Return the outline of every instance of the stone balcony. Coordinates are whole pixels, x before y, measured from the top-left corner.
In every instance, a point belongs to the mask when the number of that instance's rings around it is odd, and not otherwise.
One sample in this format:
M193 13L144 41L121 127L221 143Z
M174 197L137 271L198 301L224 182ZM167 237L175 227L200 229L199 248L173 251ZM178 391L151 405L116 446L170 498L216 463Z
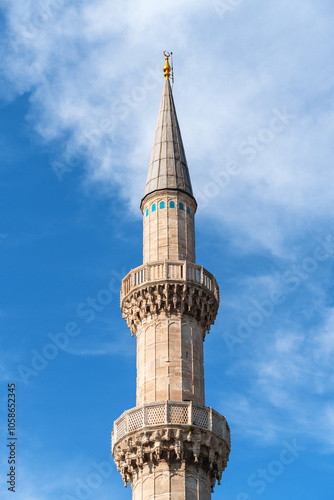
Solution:
M147 403L126 411L114 422L114 426L112 434L112 448L128 434L136 431L149 429L153 431L155 427L181 426L189 431L196 427L197 428L208 430L212 432L217 436L225 441L226 445L230 450L230 430L226 419L212 408L192 403L187 401L183 402L165 401L166 402Z
M210 330L210 326L214 323L219 304L219 287L214 276L201 266L185 261L174 261L166 260L145 264L134 269L122 280L121 297L121 309L133 336L137 332L137 328L145 318L161 314L186 314L195 318L203 329L204 333Z
M122 476L125 487L129 481L132 487L141 470L151 471L159 467L164 470L163 463L173 464L174 470L179 470L183 467L190 471L201 469L208 478L212 492L217 480L219 485L224 470L228 462L230 450L230 430L225 418L211 408L186 401L164 401L153 403L147 403L125 412L115 421L112 436L112 452L117 468Z
M219 287L214 276L202 266L184 261L174 261L166 260L146 264L138 267L129 272L122 281L121 296L121 303L124 298L135 290L146 284L160 282L168 282L193 283L201 286L205 289L214 294L217 301L219 302Z

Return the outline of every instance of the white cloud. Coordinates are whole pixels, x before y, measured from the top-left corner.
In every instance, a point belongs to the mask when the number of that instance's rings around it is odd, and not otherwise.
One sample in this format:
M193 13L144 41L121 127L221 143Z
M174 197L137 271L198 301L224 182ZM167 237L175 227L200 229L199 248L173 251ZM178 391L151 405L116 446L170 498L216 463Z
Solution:
M19 465L19 474L16 484L16 495L19 500L54 500L59 499L66 500L85 497L86 498L95 498L98 500L107 500L110 496L110 488L115 488L119 498L127 498L128 496L125 491L123 497L122 484L118 472L115 474L116 468L111 469L112 457L108 455L103 457L96 457L81 456L63 463L58 462L56 456L48 451L41 461L41 455L37 461L38 465L31 466L32 462L35 458L34 454L21 453ZM13 496L12 492L4 492L1 497L9 500ZM8 465L4 460L2 469L5 470ZM91 482L90 480L91 475L95 476ZM99 466L103 466L102 473Z
M105 193L120 193L139 217L138 205L143 192L163 83L162 72L162 50L173 50L175 57L175 99L195 191L202 216L216 221L216 231L230 231L234 242L245 254L250 248L265 249L285 259L283 268L307 256L303 242L307 234L328 234L327 223L333 215L332 187L333 85L331 4L307 0L301 7L288 1L243 3L221 21L211 3L182 1L165 4L149 1L142 2L74 1L57 0L57 6L38 22L38 12L46 6L37 8L34 1L1 2L6 12L9 41L2 44L3 75L11 87L2 90L3 97L9 99L26 92L30 93L29 121L42 140L47 141L55 160L71 169L85 167L86 186L97 185ZM303 430L323 411L322 426L312 426L313 433L321 441L331 427L332 411L330 406L318 408L316 401L317 394L327 394L333 377L330 360L334 345L332 316L329 312L325 324L315 332L312 341L302 331L303 322L287 320L247 367L255 381L252 386L252 399L233 397L229 408L234 420L241 423L246 416L250 433L264 433L273 440L282 426L281 415L288 414L293 430L298 422ZM212 179L223 172L229 159L240 163L240 171L212 196ZM77 346L76 355L99 355L115 347L110 345L92 349L88 346ZM272 120L286 112L295 116L278 131L271 132ZM273 273L261 278L262 287L269 291L275 289L277 276ZM257 283L245 282L248 292L260 285L256 277ZM307 285L310 293L313 284L309 281Z
M317 223L333 215L330 189L334 175L331 163L333 126L333 100L330 96L334 77L330 61L332 50L330 5L309 0L301 7L290 2L243 3L221 21L212 4L185 0L167 5L150 1L108 2L104 0L81 3L73 1L51 0L36 7L35 1L2 2L7 16L8 36L12 44L4 42L2 47L3 73L11 86L2 93L8 98L26 92L31 92L30 122L44 140L51 142L55 156L62 165L71 162L65 152L69 147L73 165L86 166L87 182L98 182L105 192L117 190L139 215L138 204L143 192L163 80L148 77L148 67L152 74L163 64L162 49L174 49L176 78L175 97L196 193L201 203L210 172L217 173L224 168L223 157L239 161L242 171L205 206L199 205L206 217L214 217L243 237L244 244L254 242L280 255L286 255L286 239L294 235L305 221ZM239 146L253 136L265 137L275 109L282 112L285 108L296 117L257 153L253 161L247 162L250 154L240 154Z
M334 374L332 359L332 342L334 309L328 309L317 327L307 331L294 331L294 328L301 328L300 324L290 324L290 328L276 330L273 335L272 329L267 330L265 343L258 340L257 349L251 349L252 354L248 360L242 359L238 362L237 373L245 379L248 389L246 393L231 392L223 403L224 413L228 415L236 432L246 436L255 436L262 443L278 441L297 434L302 436L305 443L312 441L324 452L334 449L334 410L330 403L333 392Z
M117 337L117 341L113 343L109 342L101 345L96 345L96 341L93 345L83 345L77 344L70 346L67 350L68 353L78 356L85 356L89 357L96 356L133 356L135 353L135 349L134 344L129 344L130 341L128 337L126 337L123 334Z

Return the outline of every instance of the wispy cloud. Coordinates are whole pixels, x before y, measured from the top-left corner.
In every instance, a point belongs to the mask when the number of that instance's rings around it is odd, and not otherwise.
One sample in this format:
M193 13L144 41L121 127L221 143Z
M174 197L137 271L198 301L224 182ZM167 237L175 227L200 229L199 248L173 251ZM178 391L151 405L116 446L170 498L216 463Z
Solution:
M30 110L27 119L40 139L47 142L53 157L50 169L59 167L63 181L76 169L83 169L86 185L98 185L103 193L119 193L137 213L147 169L163 80L161 75L162 49L174 50L176 81L174 91L186 149L202 216L215 222L217 231L230 231L235 246L245 252L267 250L286 266L305 254L303 245L306 238L327 227L333 215L332 193L328 186L333 185L332 148L334 114L332 94L334 75L330 63L333 48L332 23L333 5L307 0L301 7L288 2L242 3L222 20L211 3L183 1L166 5L147 0L140 4L129 0L125 2L91 1L80 4L74 1L50 0L42 4L21 0L17 2L1 1L6 20L6 36L1 44L2 76L9 84L2 88L2 99L9 100L29 92ZM247 365L253 381L251 387L253 400L235 397L231 410L238 421L255 407L267 424L267 436L275 436L280 422L267 416L271 410L288 412L293 422L307 426L310 422L304 399L317 414L316 395L329 391L333 376L330 361L334 345L332 312L322 306L322 327L315 328L311 339L302 331L303 321L285 322ZM118 341L97 346L71 346L71 354L85 356L113 355L127 352ZM330 433L332 406L321 406L324 418L313 434ZM228 162L237 162L241 169L226 182L225 175ZM276 276L261 276L262 286L273 289ZM268 406L256 402L256 393L262 394ZM192 36L200 24L203 35L200 39ZM250 8L257 24L249 23ZM250 291L253 285L249 279L243 286ZM256 432L255 421L248 432ZM235 37L236 26L243 36ZM261 284L257 275L254 289ZM297 389L304 397L294 397Z
M223 403L225 413L229 415L235 430L243 435L256 436L260 443L274 442L297 433L303 435L305 440L315 441L323 453L334 449L333 405L331 403L334 383L333 356L333 326L334 310L330 308L316 327L307 332L300 330L300 324L291 322L290 328L283 328L273 331L271 327L267 328L265 341L261 338L249 359L239 361L235 371L244 378L248 392L240 393L232 392Z
M95 498L98 500L107 500L110 496L110 488L116 487L118 494L118 498L128 498L126 493L122 494L122 485L119 479L118 473L113 465L111 456L95 457L80 456L72 461L68 461L64 464L60 465L52 454L45 457L43 461L39 461L38 473L35 466L31 468L31 459L21 454L19 472L19 477L17 482L16 495L21 500L53 500L60 499L64 500L86 498ZM12 492L2 492L2 498L8 499L12 497ZM6 464L4 460L3 465L3 470L6 470Z
M85 356L89 357L102 356L126 356L126 357L135 355L135 350L134 343L131 347L131 339L118 337L116 342L109 342L102 345L96 345L96 341L93 345L74 345L70 346L67 350L68 353L78 356Z
M318 224L333 215L330 189L334 176L332 167L333 103L331 96L334 78L329 60L332 52L331 4L325 1L321 6L313 0L304 3L303 8L290 2L241 3L228 18L220 19L212 3L177 1L177 9L147 0L138 4L129 0L125 2L89 1L82 5L74 1L52 0L38 6L32 1L2 2L7 21L7 38L2 43L3 76L10 84L2 94L7 100L25 92L30 92L29 121L43 140L48 141L53 150L54 162L63 166L64 179L75 169L85 168L87 183L97 183L104 192L112 193L118 191L136 212L142 192L137 187L145 179L162 85L157 76L162 49L173 49L175 54L175 96L196 192L201 197L211 172L213 177L224 169L224 159L241 162L243 171L226 187L221 187L202 213L233 230L238 245L237 233L241 236L243 245L257 244L278 254L286 254L286 241L298 234L303 223ZM268 129L275 109L293 115L293 121L267 143ZM253 162L245 144L253 143L255 137L260 143ZM199 39L192 36L200 23L204 35ZM244 37L235 37L235 22L242 33ZM249 23L250 10L256 25Z

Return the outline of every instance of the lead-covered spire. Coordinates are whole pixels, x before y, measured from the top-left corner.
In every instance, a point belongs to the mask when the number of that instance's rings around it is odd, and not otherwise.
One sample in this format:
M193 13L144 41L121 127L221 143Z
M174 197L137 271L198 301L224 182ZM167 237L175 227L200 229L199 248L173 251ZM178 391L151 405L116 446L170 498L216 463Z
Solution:
M163 92L154 141L149 168L144 198L151 193L160 190L166 189L179 190L188 194L193 197L192 189L188 167L180 130L177 118L172 92L169 79L169 72L167 78L165 66L164 71L166 77Z

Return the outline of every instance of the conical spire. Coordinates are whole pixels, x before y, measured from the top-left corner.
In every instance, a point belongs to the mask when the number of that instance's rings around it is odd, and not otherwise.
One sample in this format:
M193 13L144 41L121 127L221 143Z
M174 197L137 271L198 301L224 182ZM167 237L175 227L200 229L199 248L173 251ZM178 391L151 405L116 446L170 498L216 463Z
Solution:
M171 88L169 79L166 78L164 86L160 109L157 123L155 136L149 168L144 198L151 193L158 190L167 189L179 190L193 196L192 188L185 154L180 130L178 122Z

